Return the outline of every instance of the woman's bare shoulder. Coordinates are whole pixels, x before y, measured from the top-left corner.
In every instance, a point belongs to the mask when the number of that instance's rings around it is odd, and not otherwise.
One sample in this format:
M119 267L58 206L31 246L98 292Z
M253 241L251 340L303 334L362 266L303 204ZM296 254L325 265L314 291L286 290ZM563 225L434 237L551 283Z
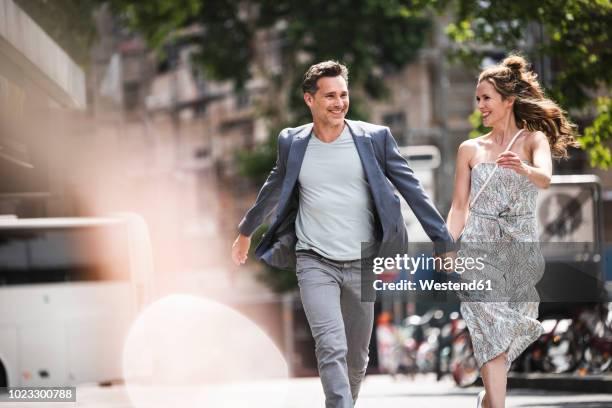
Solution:
M474 138L472 139L468 139L464 141L459 145L457 155L457 160L463 160L469 163L476 153L478 151L480 143L479 138Z
M459 147L459 151L471 152L473 153L480 148L487 142L489 134L485 134L474 138L468 139L462 142Z
M526 140L528 148L532 148L540 144L544 143L548 143L548 139L545 133L539 130L535 130L533 131L529 131L525 132Z
M537 131L530 131L528 135L534 142L547 141L548 139L545 133L539 130L535 130Z

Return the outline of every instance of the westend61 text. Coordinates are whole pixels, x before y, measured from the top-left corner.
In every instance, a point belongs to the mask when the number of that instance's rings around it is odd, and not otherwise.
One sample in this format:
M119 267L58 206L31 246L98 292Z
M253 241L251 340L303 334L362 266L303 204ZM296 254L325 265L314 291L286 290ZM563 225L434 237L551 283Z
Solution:
M414 275L418 269L428 269L447 270L451 269L460 274L468 270L475 269L480 270L484 270L484 259L480 257L475 258L469 257L460 257L454 258L450 257L442 258L436 258L429 256L422 255L417 257L411 257L406 254L402 255L398 254L394 257L375 257L373 260L373 273L380 274L387 270L395 269L408 271Z
M451 291L492 291L491 280L477 280L458 282L436 282L433 280L419 280L419 287L421 291L442 291L446 290ZM397 282L385 282L381 280L374 280L373 285L374 289L378 291L388 290L395 291L418 291L416 282L406 280L402 280Z

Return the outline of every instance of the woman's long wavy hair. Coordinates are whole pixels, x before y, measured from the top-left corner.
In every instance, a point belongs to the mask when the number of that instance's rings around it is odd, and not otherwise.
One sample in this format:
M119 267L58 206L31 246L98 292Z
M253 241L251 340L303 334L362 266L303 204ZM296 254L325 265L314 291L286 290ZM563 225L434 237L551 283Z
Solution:
M568 157L567 147L579 147L579 143L575 140L576 125L568 120L564 111L553 101L545 96L537 80L537 74L527 69L527 62L521 55L509 55L502 63L486 69L479 75L478 83L488 80L501 95L504 100L510 97L515 97L513 111L516 123L519 128L525 128L530 131L542 131L548 139L552 155L556 159Z

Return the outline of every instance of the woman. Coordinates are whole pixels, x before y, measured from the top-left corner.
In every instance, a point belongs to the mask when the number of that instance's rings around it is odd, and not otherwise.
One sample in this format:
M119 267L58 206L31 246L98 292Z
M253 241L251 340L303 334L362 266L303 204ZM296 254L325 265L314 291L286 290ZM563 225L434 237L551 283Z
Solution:
M497 408L504 407L507 373L511 363L524 349L541 335L543 330L537 319L539 299L534 287L543 274L544 262L537 246L537 228L534 214L538 189L549 187L552 170L552 158L567 158L567 146L578 146L573 136L575 125L569 122L560 108L543 94L534 74L526 68L527 63L522 56L511 55L500 64L486 69L480 74L476 90L476 98L484 125L492 129L489 133L461 144L458 150L453 200L446 224L454 238L467 244L459 252L459 256L485 259L482 271L474 268L464 273L463 278L492 280L494 294L482 301L464 301L461 305L461 312L468 326L477 363L480 368L485 388L478 396L478 407Z

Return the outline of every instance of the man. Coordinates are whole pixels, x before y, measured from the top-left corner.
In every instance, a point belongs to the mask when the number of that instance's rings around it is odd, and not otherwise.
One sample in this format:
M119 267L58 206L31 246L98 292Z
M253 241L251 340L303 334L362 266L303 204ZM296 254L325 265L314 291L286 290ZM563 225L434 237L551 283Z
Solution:
M302 303L315 341L319 372L326 398L326 408L353 408L367 366L369 342L373 324L373 302L361 301L360 276L361 271L362 245L392 256L393 251L407 248L407 235L398 199L389 183L390 180L406 200L429 236L438 247L436 253L446 252L454 244L444 222L401 155L388 128L367 123L345 120L349 107L348 72L345 66L333 61L327 61L311 66L305 75L302 85L305 102L311 110L313 123L283 130L279 135L277 161L253 205L239 224L239 234L231 250L235 264L244 264L250 245L250 235L275 208L275 219L256 250L256 256L272 266L296 270Z

